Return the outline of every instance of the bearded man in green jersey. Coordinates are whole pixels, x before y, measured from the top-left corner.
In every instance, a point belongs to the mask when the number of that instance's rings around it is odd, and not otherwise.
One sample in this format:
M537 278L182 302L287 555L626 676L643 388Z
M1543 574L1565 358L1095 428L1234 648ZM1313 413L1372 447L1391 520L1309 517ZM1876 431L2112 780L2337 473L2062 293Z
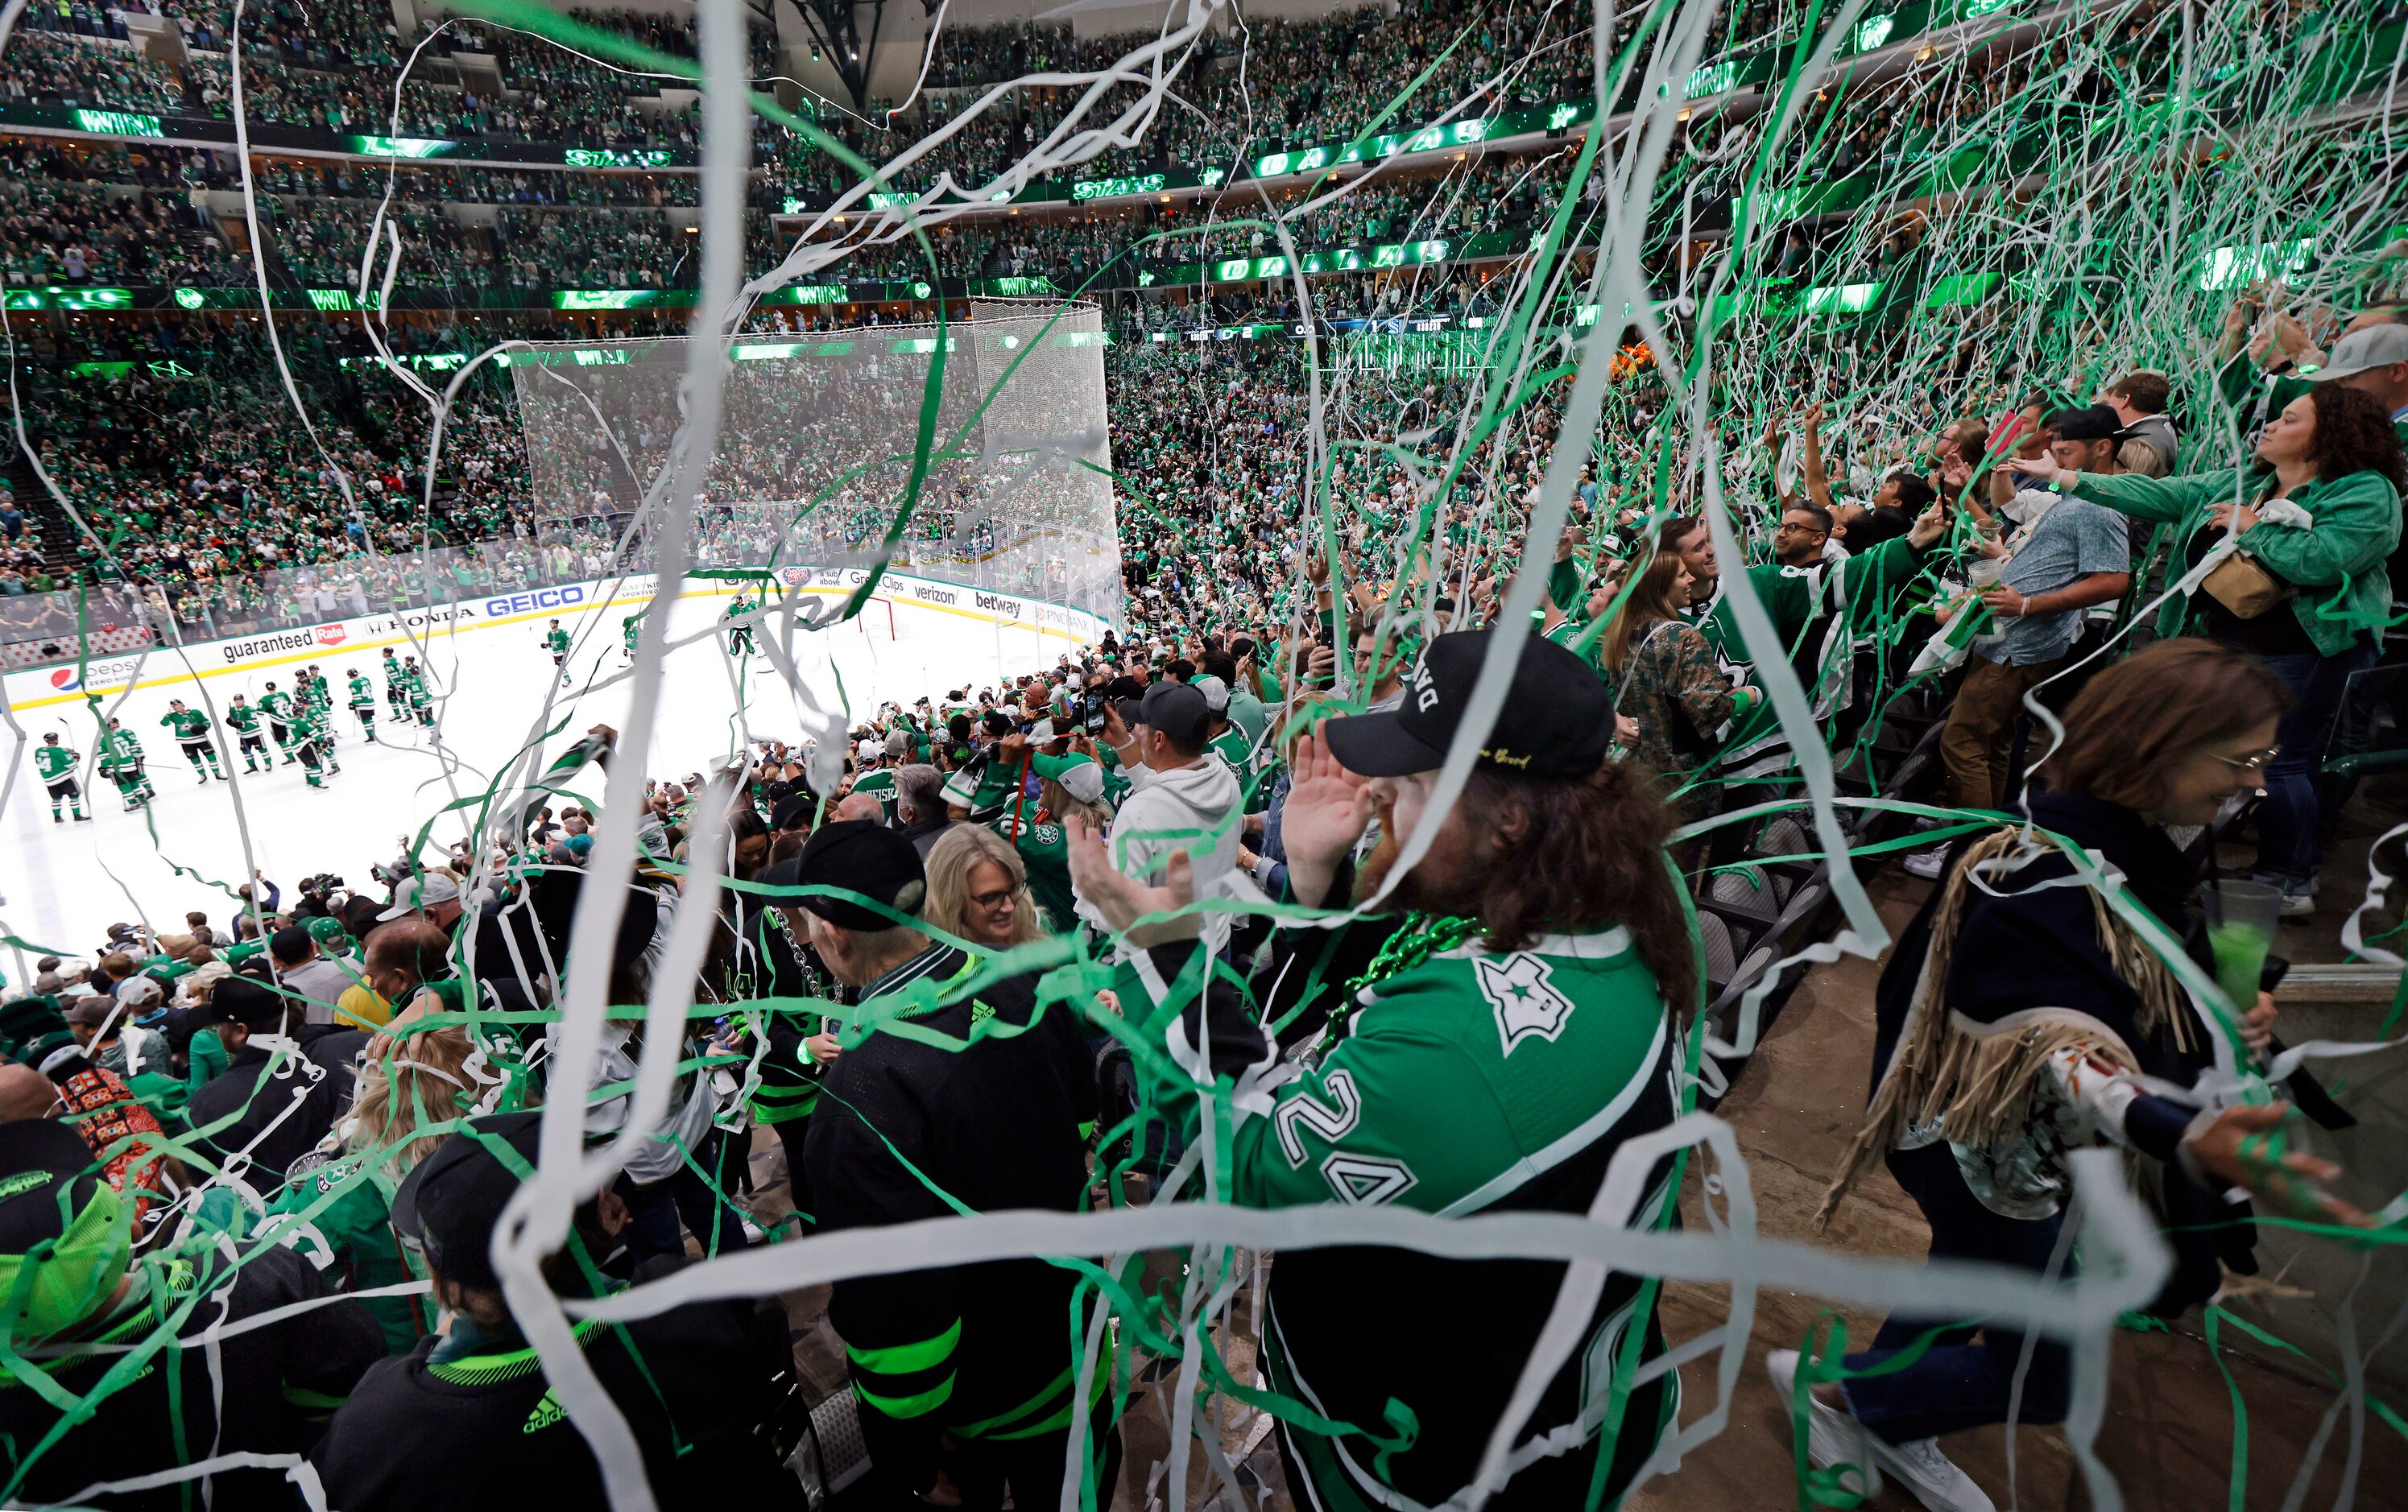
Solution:
M1613 724L1611 692L1572 651L1512 631L1448 634L1432 640L1394 710L1333 720L1299 744L1283 823L1293 903L1329 909L1376 898L1407 912L1326 930L1283 927L1265 982L1339 981L1344 995L1302 1006L1327 1015L1320 1048L1298 1063L1266 1031L1283 1006L1254 1004L1196 949L1197 914L1138 930L1137 920L1193 904L1193 868L1179 855L1160 889L1120 876L1083 824L1073 825L1072 877L1080 897L1140 950L1114 984L1130 1022L1147 1018L1130 1000L1184 1004L1155 1068L1154 1109L1194 1108L1221 1076L1235 1083L1220 1199L1257 1206L1395 1205L1446 1218L1506 1211L1590 1214L1617 1149L1677 1117L1684 1018L1696 989L1690 928L1663 851L1670 822L1643 774L1606 759ZM1568 1280L1563 1262L1535 1260L1448 1261L1403 1249L1343 1246L1282 1251L1267 1289L1261 1361L1271 1389L1316 1414L1320 1427L1281 1418L1281 1441L1297 1504L1331 1512L1460 1504ZM1612 1506L1637 1478L1678 1405L1674 1374L1636 1375L1665 1348L1641 1278L1612 1272L1573 1303L1584 1319L1570 1353L1540 1363L1537 1394L1489 1485L1488 1508L1551 1512L1587 1505L1593 1482ZM1509 692L1492 728L1467 728L1465 711L1494 635L1520 638ZM1458 735L1478 741L1478 763L1410 869L1400 849L1431 815L1439 770ZM1611 1220L1639 1229L1668 1221L1675 1199L1670 1158L1656 1161ZM1382 837L1357 871L1349 859L1376 816ZM1405 1326L1436 1305L1447 1315L1443 1330Z

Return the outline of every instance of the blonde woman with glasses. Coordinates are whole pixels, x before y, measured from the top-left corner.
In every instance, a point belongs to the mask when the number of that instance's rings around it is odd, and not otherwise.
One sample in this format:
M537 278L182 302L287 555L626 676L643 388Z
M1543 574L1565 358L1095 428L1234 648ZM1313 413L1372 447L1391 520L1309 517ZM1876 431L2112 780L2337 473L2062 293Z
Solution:
M1044 921L1029 889L1025 866L1012 845L989 828L973 823L958 823L946 830L928 853L925 864L928 892L922 917L926 923L978 949L999 951L1045 937Z

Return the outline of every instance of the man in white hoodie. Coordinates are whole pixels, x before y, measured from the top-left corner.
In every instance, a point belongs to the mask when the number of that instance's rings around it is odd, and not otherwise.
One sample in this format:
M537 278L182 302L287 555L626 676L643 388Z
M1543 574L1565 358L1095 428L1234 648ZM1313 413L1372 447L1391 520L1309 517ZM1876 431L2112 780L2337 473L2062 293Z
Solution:
M1110 833L1110 851L1118 872L1142 882L1158 885L1170 852L1185 849L1193 859L1198 896L1228 895L1241 877L1235 872L1241 830L1241 786L1227 763L1208 754L1209 710L1203 693L1186 684L1163 680L1148 686L1141 699L1122 701L1120 712L1132 738L1115 749L1133 787L1120 805ZM1225 911L1205 914L1205 940L1215 950L1226 946L1233 916ZM1101 919L1082 897L1077 911L1087 921L1104 928Z

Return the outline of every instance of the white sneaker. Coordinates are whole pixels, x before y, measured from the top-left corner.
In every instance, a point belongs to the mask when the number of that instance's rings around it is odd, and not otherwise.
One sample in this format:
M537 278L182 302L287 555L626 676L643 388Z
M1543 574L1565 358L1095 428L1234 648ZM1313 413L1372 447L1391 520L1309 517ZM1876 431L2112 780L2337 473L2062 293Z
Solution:
M1935 1437L1892 1447L1867 1433L1876 1462L1892 1475L1930 1512L1995 1512L1994 1503L1961 1468L1956 1465L1941 1450Z
M1948 847L1942 846L1909 854L1903 863L1904 869L1909 876L1928 880L1938 880L1944 873Z
M1820 1470L1843 1462L1852 1467L1852 1473L1842 1477L1842 1488L1859 1497L1871 1497L1883 1489L1877 1456L1881 1447L1870 1434L1847 1412L1828 1405L1813 1397L1810 1390L1808 1397L1808 1457L1811 1464ZM1789 1349L1769 1350L1765 1365L1784 1405L1791 1401L1800 1360L1799 1351Z

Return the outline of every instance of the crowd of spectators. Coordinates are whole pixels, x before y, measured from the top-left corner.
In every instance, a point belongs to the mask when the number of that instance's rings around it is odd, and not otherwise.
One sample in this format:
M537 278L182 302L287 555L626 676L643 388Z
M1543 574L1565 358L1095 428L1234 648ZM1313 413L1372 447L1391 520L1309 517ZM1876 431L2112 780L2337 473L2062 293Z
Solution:
M99 284L208 285L236 284L247 280L247 261L231 253L209 217L176 197L142 191L14 176L0 178L0 270L9 286Z
M168 192L236 187L240 172L231 154L204 150L135 144L105 145L29 137L0 138L0 172L15 179L40 178L52 183L100 183L131 185Z
M252 178L259 192L313 197L384 199L390 186L395 202L528 205L624 206L638 207L693 207L697 201L696 180L690 175L494 169L468 165L362 164L341 160L281 159L255 158Z
M184 79L173 65L151 59L130 45L103 45L41 33L25 33L13 36L0 62L0 99L12 104L113 108L150 112L180 112L185 106Z
M514 771L357 879L280 888L209 857L183 929L90 928L0 1006L0 1252L21 1278L7 1370L55 1369L51 1391L0 1392L12 1495L56 1505L217 1448L220 1494L306 1457L330 1505L417 1505L434 1457L496 1439L570 1505L599 1504L600 1478L492 1264L539 1108L574 1097L587 1136L630 1139L629 1165L567 1218L548 1286L580 1298L806 1233L984 1212L1182 1201L1181 1150L1212 1155L1212 1197L1237 1205L1590 1214L1610 1161L1684 1107L1686 1036L1701 1023L1720 908L1772 901L1812 836L1784 846L1748 816L1800 798L1799 739L1824 747L1848 793L1928 799L1954 814L1902 868L1931 887L1884 969L1874 1061L1897 1057L1829 1200L1884 1160L1925 1217L1936 1257L1973 1255L2037 1277L2062 1272L2071 1145L2115 1145L2169 1202L2155 1217L2186 1262L2154 1307L2176 1316L2247 1271L2245 1190L2267 1217L2357 1224L2317 1184L2337 1174L2246 1156L2283 1114L2210 1096L2242 1061L2281 1062L2263 977L2214 946L2190 898L2203 868L2247 874L2277 917L2332 926L2348 784L2334 760L2364 750L2399 714L2408 247L2329 249L2315 296L2237 284L2220 329L2132 333L2059 313L2034 336L2001 300L1945 320L1778 324L1751 308L1679 391L1625 349L1594 421L1567 435L1570 293L1538 308L1529 349L1507 376L1476 342L1152 341L1196 325L1295 321L1293 289L1117 301L1104 378L1124 610L1101 642L1033 666L952 663L889 704L802 729L782 698L738 692L724 727L666 732L705 770L623 751L607 725L541 751L539 779ZM89 532L0 493L0 626L72 638L31 602L71 574L183 636L237 634L420 601L426 574L464 595L642 564L617 530L678 435L671 364L537 415L488 369L464 390L431 479L420 396L364 360L361 327L213 311L36 324L10 395L43 473ZM782 1505L795 1399L807 1407L851 1385L872 1488L892 1505L1053 1505L1084 1418L1099 1485L1118 1485L1140 1365L1082 1402L1067 1338L1157 1359L1199 1345L1148 1305L1104 1311L1085 1273L1034 1260L847 1279L801 1312L718 1300L578 1335L641 1450L660 1501ZM1310 1393L1264 1466L1297 1502L1441 1505L1472 1473L1559 1302L1533 1263L1280 1247L1262 1259L1251 1316L1279 1348L1262 1366L1271 1397ZM901 464L920 373L871 348L843 364L733 364L693 560L708 568L824 560L899 539L904 565L996 556L991 503L965 458ZM1846 1465L1878 1463L1929 1507L1990 1504L1942 1439L2016 1416L2045 1424L2071 1411L2069 1349L2003 1328L1899 1318L1845 1362L1847 1384L1767 1362L1804 1428L1798 1456L1853 1498ZM1578 87L1584 19L1409 5L1399 16L1256 26L1259 115L1217 145L1340 134L1435 63L1426 98L1489 93L1483 111ZM524 197L541 175L402 169L403 283L666 289L694 283L700 238L648 197L619 207ZM168 278L177 192L223 186L222 159L24 149L1 193L10 276L30 281ZM1282 195L1299 250L1446 238L1531 225L1569 182L1562 147L1386 177L1309 213ZM1270 230L1151 206L939 228L950 277L1082 272L1161 231L1146 268L1279 250ZM1802 124L1840 170L1894 172L2005 106L2050 50L1909 73L1864 97L1813 102ZM1504 1508L1619 1500L1673 1418L1672 1382L1607 1393L1624 1420L1601 1453L1588 1350L1518 1401L1560 1452L1509 1467ZM385 175L338 164L263 164L263 228L294 278L348 286ZM1515 281L1492 267L1376 269L1315 287L1318 314L1494 312ZM484 130L621 121L641 91L592 87L565 114L517 39L475 39L509 60L522 97L495 105L437 88L409 107ZM1887 217L1777 231L1777 277L1895 276L1942 238ZM362 60L328 48L308 15L267 12L273 108L347 120ZM479 350L503 337L677 334L682 312L608 324L403 312L390 334L406 356ZM948 89L1034 67L1092 66L1113 50L1038 26L960 33L938 58ZM401 667L336 691L364 735L407 744L462 710ZM204 1329L218 1349L161 1351L182 1417L103 1391L92 1345ZM245 784L381 754L288 705ZM1497 636L1525 642L1469 780L1443 814L1431 806ZM696 1006L605 1020L591 1079L566 1071L569 963L599 962L609 1003ZM1025 150L1058 101L1025 100L938 162L989 172ZM1627 1362L1664 1359L1637 1277L1608 1273L1591 1298ZM167 720L206 792L237 749L178 708ZM79 753L39 758L55 822L85 819ZM1025 480L1006 521L1065 528L1078 496ZM915 244L852 254L834 277L921 278ZM1557 451L1583 464L1561 528L1534 523ZM1747 126L1692 136L1710 176L1754 158ZM638 1062L669 1055L672 1093L632 1130ZM2067 886L2104 862L2147 932ZM100 735L128 808L193 801L126 777L118 732ZM86 1223L74 1205L174 1205L179 1222ZM2023 1090L1976 1120L1955 1097L1984 1069ZM2128 271L2196 316L2190 265ZM731 688L778 671L739 617ZM597 840L608 791L639 850L631 864ZM2175 985L2158 952L2182 949L2226 1001ZM770 261L784 232L751 212L747 264ZM1778 33L1798 7L1767 2L1728 25ZM1928 754L1897 794L1876 750ZM2158 35L2117 20L2137 78ZM625 921L571 934L604 888ZM2264 1090L2314 1113L2312 1077ZM1794 676L1806 725L1772 712Z
M1794 779L1763 692L1774 663L1793 664L1837 760L1905 687L1936 705L1941 799L1972 828L1909 870L1938 885L1883 977L1885 999L1955 958L1962 1015L1909 1021L1921 1056L1995 1015L2053 1011L2125 1096L2107 1105L2070 1086L1954 1142L2000 1158L2085 1105L2201 1203L2241 1187L2265 1210L2361 1225L2347 1203L2235 1153L2265 1109L2197 1115L2171 1099L2214 1059L2197 1036L2124 1007L2163 971L2049 882L1969 892L1968 869L2018 843L2017 806L2115 865L2170 938L2199 935L2186 836L2258 845L2256 873L2286 918L2314 915L2333 809L2322 767L2386 643L2408 464L2408 307L2381 297L2306 335L2240 320L2199 392L2148 369L2114 368L2092 390L2007 352L1879 418L1813 405L1818 353L1782 361L1799 406L1719 422L1736 556L1719 551L1684 481L1661 496L1647 471L1665 392L1642 381L1616 391L1563 530L1533 543L1529 519L1570 384L1559 377L1464 455L1451 497L1383 448L1334 459L1324 532L1305 533L1313 402L1293 348L1120 355L1112 370L1111 436L1130 604L1116 635L1025 673L944 667L924 697L816 732L748 728L740 759L648 774L633 868L605 873L581 772L624 756L606 725L559 753L539 782L491 794L473 839L414 846L368 882L269 880L166 933L119 925L88 961L47 959L4 1024L29 1120L0 1124L0 1150L69 1178L93 1152L39 1119L59 1085L148 1131L250 1161L270 1225L364 1162L427 1171L391 1205L314 1231L351 1262L292 1272L280 1314L351 1335L285 1354L351 1397L327 1422L247 1423L240 1446L309 1456L333 1496L368 1506L405 1432L385 1352L423 1358L436 1318L389 1289L414 1265L484 1346L526 1347L456 1234L496 1220L509 1179L451 1177L483 1147L437 1130L496 1092L524 1108L563 1093L549 1022L584 889L626 891L610 996L648 1002L698 863L727 870L695 988L717 1013L675 1034L681 1065L645 1163L585 1219L601 1257L681 1259L935 1213L922 1178L970 1211L1083 1205L1091 1132L1141 1111L1192 1135L1200 1046L1219 1077L1282 1062L1347 1116L1280 1119L1286 1080L1241 1108L1223 1195L1240 1204L1351 1201L1282 1151L1279 1126L1369 1161L1407 1152L1436 1212L1560 1134L1490 1133L1375 1074L1382 1055L1434 1056L1527 1111L1555 1085L1590 1166L1532 1209L1585 1213L1613 1147L1673 1120L1674 1023L1707 956L1679 878L1720 903L1712 836L1676 845L1672 826L1754 806ZM393 564L361 562L357 495L410 498L408 480L360 435L327 426L331 462L254 434L210 439L206 417L161 437L186 486L141 497L121 554L165 613L277 623L391 600ZM1421 1416L1419 1444L1481 1441L1547 1318L1553 1289L1469 1288L1486 1324L1350 1371L1394 1319L1343 1308L1406 1262L1364 1248L1333 1276L1283 1249L1267 1280L1293 1359L1312 1350L1326 1420L1361 1416L1328 1391L1458 1403ZM1930 1506L1978 1507L1980 1488L1937 1439L2012 1414L2044 1424L2067 1412L2069 1360L1980 1332L1927 1367L1894 1332L1851 1360L1922 1388L1815 1394L1809 1416L1850 1428ZM931 1434L896 1391L928 1357L876 1354L925 1325L924 1276L907 1291L841 1281L825 1314L794 1321L839 1340L878 1482L902 1493L995 1473L1041 1501L1066 1473L1062 1422L999 1470L973 1434ZM1959 1084L1939 1076L1878 1094L1835 1202L1869 1159L1891 1155L1943 1257L1987 1234L1985 1260L2042 1274L2056 1255L2064 1198L2009 1162L1925 1158L1901 1129ZM685 1348L712 1367L609 1388L638 1424L718 1391L728 1436L657 1461L655 1477L757 1476L771 1494L783 1351L723 1348L689 1317ZM1473 683L1531 547L1537 613L1471 782L1421 861L1398 861ZM1025 1399L1060 1370L1067 1278L1033 1261L953 1305L990 1332L1034 1314L1029 1348L959 1362L953 1390ZM1443 431L1483 378L1339 364L1324 405ZM532 582L611 562L607 534L509 532L457 562L464 591ZM2292 595L2201 593L2138 627L2136 583L2194 564L2229 530ZM883 994L922 977L911 1040L946 1132L892 1116L858 1079L888 1055ZM413 742L425 691L402 668L351 696L363 731ZM310 772L360 742L276 710L264 782L296 750ZM317 1065L295 1114L272 1124L257 1070L278 1053ZM2223 1013L2254 1051L2276 1052L2272 1000L2242 991ZM1435 1499L1453 1472L1400 1454L1382 1475L1396 1493ZM1105 1392L1091 1423L1095 1475L1113 1485L1125 1436ZM534 1118L496 1106L476 1127L531 1154ZM165 1456L102 1403L120 1465ZM2062 675L2063 743L2019 706ZM2075 677L2075 659L2130 627L2145 648ZM1743 580L1778 643L1740 631L1731 604ZM646 1047L614 1037L601 1076L625 1084ZM45 463L75 485L127 493L58 449ZM2176 1315L2214 1290L2214 1267L2152 1305ZM205 788L216 749L208 720L182 740ZM1636 1475L1631 1460L1562 1469L1580 1487ZM736 1174L761 1160L789 1185L772 1201ZM1096 1059L1122 1034L1154 1036L1151 1056ZM449 1102L390 1082L440 1066ZM1175 996L1200 941L1224 966ZM2073 874L2043 840L2026 883ZM628 1117L624 1089L593 1097L589 1120ZM1401 1012L1449 1015L1390 1045ZM1922 1404L1943 1380L1961 1387L1943 1420ZM1329 931L1282 920L1365 907ZM2113 969L2067 1006L2094 952ZM1516 970L1555 997L1509 993Z

